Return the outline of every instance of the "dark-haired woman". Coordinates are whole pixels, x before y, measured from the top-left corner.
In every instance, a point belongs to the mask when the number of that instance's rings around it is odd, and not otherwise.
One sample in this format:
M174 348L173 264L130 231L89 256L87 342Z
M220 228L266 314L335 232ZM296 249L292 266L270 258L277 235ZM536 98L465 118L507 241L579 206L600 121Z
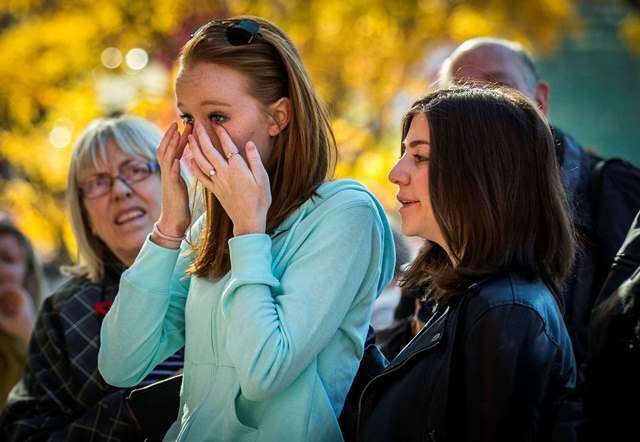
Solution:
M559 289L571 267L574 250L574 236L558 171L552 137L544 118L528 100L508 90L464 88L437 91L416 102L403 120L401 157L388 176L397 185L403 234L425 238L427 243L405 274L404 286L429 285L424 297L436 303L435 312L420 333L395 358L382 374L368 384L361 397L357 441L551 441L564 396L575 386L576 370L571 344L561 315Z
M177 104L189 129L181 136L173 124L159 147L163 184L163 201L160 219L133 266L123 274L117 298L101 329L100 370L108 382L124 387L137 384L156 362L185 346L185 364L179 418L164 439L198 441L342 441L338 418L361 357L374 300L391 279L394 265L393 237L380 203L362 186L351 180L328 181L334 141L326 113L321 106L294 45L280 29L263 19L213 21L200 28L183 48L176 88ZM192 172L205 192L206 212L191 229L193 241L182 241L190 216L185 187L177 175L177 166L186 137L193 155Z

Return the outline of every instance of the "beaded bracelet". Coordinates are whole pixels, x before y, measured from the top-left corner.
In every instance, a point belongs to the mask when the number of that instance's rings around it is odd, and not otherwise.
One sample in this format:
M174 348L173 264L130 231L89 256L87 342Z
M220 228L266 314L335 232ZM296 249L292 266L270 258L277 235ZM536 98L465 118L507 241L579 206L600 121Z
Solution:
M155 232L159 237L168 241L181 243L185 238L185 235L179 237L167 235L163 233L159 230L158 224L157 220L153 226L153 232Z

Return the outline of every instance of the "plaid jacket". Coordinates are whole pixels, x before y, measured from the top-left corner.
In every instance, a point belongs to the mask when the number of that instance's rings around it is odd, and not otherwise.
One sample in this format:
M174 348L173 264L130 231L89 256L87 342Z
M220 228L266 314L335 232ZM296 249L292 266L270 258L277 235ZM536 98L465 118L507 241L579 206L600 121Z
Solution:
M94 284L83 278L73 278L45 301L32 336L27 364L22 379L11 393L0 421L0 441L48 440L53 441L119 441L142 440L141 434L125 400L128 391L107 385L98 371L97 359L100 342L100 330L104 315L97 306L113 300L117 291L119 274L113 274L100 284Z

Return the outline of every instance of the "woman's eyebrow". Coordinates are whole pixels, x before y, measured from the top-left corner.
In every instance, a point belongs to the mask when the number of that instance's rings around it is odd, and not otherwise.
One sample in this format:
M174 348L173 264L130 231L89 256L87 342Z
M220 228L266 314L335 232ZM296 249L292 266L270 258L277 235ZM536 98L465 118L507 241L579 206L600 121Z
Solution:
M414 140L409 143L408 147L410 148L414 148L420 145L426 144L424 145L430 145L430 142L426 140L422 140L418 139L419 140ZM402 146L406 148L407 146L405 142L403 140L402 145Z
M119 171L124 167L130 165L131 163L140 162L144 161L144 160L140 158L131 157L122 161L118 166L118 171Z
M209 105L231 107L231 104L226 102L215 100L210 100L206 99L201 101L200 100L199 106L203 106ZM189 114L186 112L182 112L183 103L179 102L176 105L179 110L184 114Z
M230 104L225 102L214 100L204 100L200 102L200 106L209 105L225 106L229 107L231 106Z

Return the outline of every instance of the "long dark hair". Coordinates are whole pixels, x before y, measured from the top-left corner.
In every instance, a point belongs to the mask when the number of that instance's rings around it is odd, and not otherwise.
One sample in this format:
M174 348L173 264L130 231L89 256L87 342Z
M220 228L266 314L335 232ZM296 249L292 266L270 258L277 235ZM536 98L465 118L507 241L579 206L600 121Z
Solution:
M563 281L571 270L575 251L575 235L559 173L552 135L545 118L535 105L517 92L503 88L464 86L437 91L415 102L403 120L402 139L406 137L414 114L425 114L430 130L429 190L433 212L455 264L443 248L429 241L404 275L403 286L417 286L429 282L433 299L443 299L483 277L509 271L528 279L540 278L553 292L558 302L562 305L560 293Z
M288 97L291 103L292 120L274 139L274 148L265 166L270 178L272 201L267 218L267 232L271 232L292 212L313 195L320 184L332 173L337 151L327 112L317 96L297 50L285 33L273 24L260 17L234 17L230 22L246 18L259 22L260 32L250 44L235 46L230 44L225 35L225 24L220 21L213 21L204 26L183 48L180 60L183 68L203 62L229 67L245 75L249 82L249 93L264 105L272 104L282 97ZM205 196L207 217L201 236L195 248L196 258L190 270L198 276L220 277L230 270L228 239L232 236L233 226L230 219L212 193L205 190Z

